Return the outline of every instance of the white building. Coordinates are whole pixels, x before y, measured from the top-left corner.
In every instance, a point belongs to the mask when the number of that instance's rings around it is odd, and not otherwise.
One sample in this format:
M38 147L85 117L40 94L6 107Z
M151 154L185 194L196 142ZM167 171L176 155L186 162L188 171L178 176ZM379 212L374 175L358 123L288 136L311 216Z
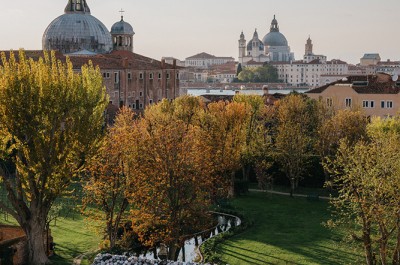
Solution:
M213 65L219 65L224 64L229 62L233 62L236 60L232 57L217 57L213 55L208 54L204 52L199 54L186 58L185 62L185 66L188 67L203 68L207 68Z

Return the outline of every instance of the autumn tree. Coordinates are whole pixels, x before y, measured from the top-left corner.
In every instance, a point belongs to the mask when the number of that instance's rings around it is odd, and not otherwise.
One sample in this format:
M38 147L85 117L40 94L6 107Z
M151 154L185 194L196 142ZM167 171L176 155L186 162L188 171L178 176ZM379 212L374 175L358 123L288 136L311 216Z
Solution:
M239 102L227 102L221 101L208 104L207 109L202 114L199 124L201 132L200 135L204 150L206 154L205 158L209 167L209 171L213 184L209 187L213 189L212 196L214 203L217 198L226 196L227 189L232 196L235 176L235 172L241 168L241 157L242 149L245 143L245 125L248 118L249 108L246 104Z
M361 140L355 143L350 143L347 139L342 140L337 152L336 157L324 165L333 174L333 181L339 192L338 198L332 201L335 211L335 219L328 223L333 227L338 225L347 229L349 235L357 242L361 242L364 249L367 264L376 264L377 260L381 264L400 264L400 176L400 127L399 118L384 121L379 119L375 121L368 128L368 139ZM379 257L374 254L379 252ZM390 241L396 243L391 245Z
M8 207L5 203L0 201L0 207L14 217L26 233L29 253L29 264L37 265L50 263L45 253L43 239L47 215L56 198L62 195L70 184L71 178L77 175L81 170L86 158L96 149L102 136L104 120L103 114L107 101L99 69L94 69L92 65L82 67L81 73L75 73L69 60L65 64L57 60L53 52L50 57L47 53L37 61L26 58L25 53L21 50L17 61L12 51L8 60L2 52L2 65L0 69L0 132L1 148L0 152L3 160L12 160L16 167L15 174L7 174L7 168L0 169L0 177L7 191L7 197L13 207Z
M87 167L86 166L88 178L84 186L84 192L82 212L95 222L96 226L99 226L100 231L105 231L110 244L110 249L116 245L118 228L127 217L127 211L129 204L128 199L134 191L128 186L129 176L129 172L126 161L127 154L125 149L127 133L131 132L131 127L134 122L135 116L132 110L124 108L117 117L113 127L109 128L109 132L105 137L103 144L98 154L89 161Z
M264 102L263 97L254 95L235 95L234 102L243 103L247 109L246 118L243 122L243 129L244 139L241 151L241 161L243 176L244 180L249 180L250 169L257 164L257 161L264 157L268 152L268 148L270 145L266 123L268 120L266 116L267 111Z
M322 163L326 163L328 158L333 158L335 155L342 139L347 139L349 145L352 145L366 136L367 120L359 110L347 109L339 110L328 118L329 119L324 120L318 131L318 135L316 143L316 149L321 158ZM330 186L330 178L328 172L324 169L325 177L325 181L326 185Z
M129 124L129 131L124 138L126 148L130 186L135 192L130 194L129 200L132 206L131 217L134 229L138 234L144 245L153 247L160 243L168 244L169 252L169 259L176 259L186 237L193 233L201 231L211 225L212 219L208 211L214 199L220 196L227 196L230 185L230 173L236 169L240 154L242 123L246 115L245 105L241 103L230 103L220 102L207 105L198 98L185 96L172 101L164 100L158 104L147 108L142 117L135 120L121 118L124 124Z
M299 94L291 94L276 104L276 122L274 130L275 135L274 139L275 143L275 158L281 165L283 171L289 179L291 188L290 194L293 196L294 191L307 169L307 161L312 152L315 131L319 127L317 118L318 110L317 102Z

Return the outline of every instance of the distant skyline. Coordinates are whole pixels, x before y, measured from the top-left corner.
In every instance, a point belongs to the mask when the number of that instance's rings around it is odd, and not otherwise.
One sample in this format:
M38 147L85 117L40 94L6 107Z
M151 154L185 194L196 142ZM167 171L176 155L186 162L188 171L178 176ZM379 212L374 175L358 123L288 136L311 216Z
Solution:
M281 31L286 37L296 60L302 59L307 38L311 36L314 47L314 53L326 55L329 59L340 59L356 65L364 53L379 53L382 59L400 60L400 38L396 30L400 23L397 18L400 7L400 0L301 0L249 0L245 1L231 0L204 0L200 1L184 0L157 0L143 1L121 0L87 0L92 15L102 21L109 30L115 22L120 20L119 10L125 10L124 19L132 25L135 32L134 41L134 52L160 60L162 56L170 56L183 60L187 57L203 52L219 56L231 56L238 60L238 40L242 29L248 42L252 38L255 28L257 28L260 40L269 32L270 23L275 13ZM37 1L20 0L16 1L4 1L0 10L0 50L4 50L24 48L28 50L42 50L42 36L47 26L58 16L62 15L68 0L47 0Z

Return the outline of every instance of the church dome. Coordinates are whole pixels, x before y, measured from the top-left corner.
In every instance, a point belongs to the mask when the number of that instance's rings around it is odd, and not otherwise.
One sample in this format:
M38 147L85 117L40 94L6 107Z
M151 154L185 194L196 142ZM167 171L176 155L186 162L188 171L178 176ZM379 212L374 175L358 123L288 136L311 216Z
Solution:
M112 38L110 33L103 23L96 18L90 15L90 10L85 0L69 0L67 7L65 9L65 14L60 16L50 23L43 35L42 44L44 50L56 50L64 54L69 53L73 53L84 50L97 53L106 53L111 52L113 47Z
M278 23L274 14L274 17L271 23L270 32L263 38L263 42L265 46L288 46L288 43L286 38L283 34L279 32L279 28Z
M134 30L133 32L133 27L128 23L123 20L123 17L121 17L121 21L118 22L113 25L111 29L111 34L135 34Z
M284 35L279 32L270 32L263 38L263 42L265 46L288 46L288 44L287 40Z

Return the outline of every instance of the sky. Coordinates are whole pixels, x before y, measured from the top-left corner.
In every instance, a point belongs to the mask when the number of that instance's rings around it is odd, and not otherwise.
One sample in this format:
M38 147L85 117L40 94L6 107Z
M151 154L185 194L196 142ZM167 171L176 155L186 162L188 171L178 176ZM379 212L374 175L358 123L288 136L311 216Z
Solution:
M120 20L119 10L124 9L124 19L134 27L134 52L160 60L164 56L171 56L181 60L201 52L205 52L218 56L238 57L238 40L242 29L248 42L257 28L261 40L269 31L270 24L275 13L281 33L285 35L296 59L302 59L307 38L311 36L314 46L314 53L326 55L330 59L340 59L356 65L364 53L379 53L382 59L400 60L400 34L396 34L400 23L398 12L400 8L400 0L202 0L198 1L186 0L87 0L92 15L102 21L109 30L115 22ZM11 1L1 0L0 19L0 50L18 49L35 50L42 49L42 36L47 26L57 17L63 13L68 0L21 0Z

